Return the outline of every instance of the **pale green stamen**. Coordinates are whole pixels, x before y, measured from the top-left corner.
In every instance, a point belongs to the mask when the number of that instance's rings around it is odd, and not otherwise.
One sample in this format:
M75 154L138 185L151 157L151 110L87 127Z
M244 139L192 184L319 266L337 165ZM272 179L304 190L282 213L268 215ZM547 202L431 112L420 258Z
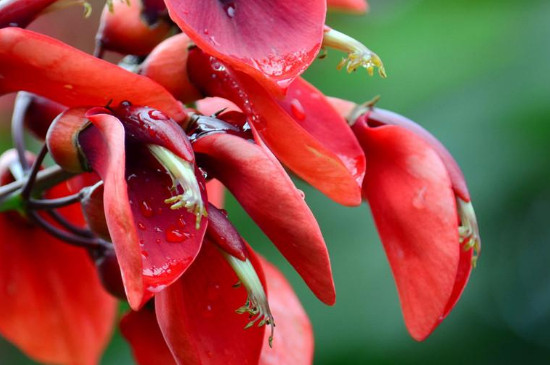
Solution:
M377 55L360 42L349 36L333 29L328 29L324 34L322 46L336 49L348 53L347 57L343 58L337 67L340 71L345 65L348 72L355 71L357 68L362 67L366 69L368 73L372 76L375 68L378 68L378 72L381 77L386 77L386 73L382 62L378 55Z
M477 221L474 209L471 202L466 202L459 198L457 198L457 207L460 220L459 233L460 244L463 245L465 250L473 249L472 265L475 267L481 251L481 243Z
M196 176L193 164L177 156L169 150L163 147L156 145L148 145L149 150L157 160L166 170L171 175L174 190L179 185L183 190L183 194L177 195L165 200L164 203L172 205L169 207L173 210L186 208L188 212L193 213L196 217L196 229L200 229L200 223L203 216L206 217L207 213Z
M272 346L274 328L275 326L274 320L270 310L268 300L262 284L251 262L247 259L243 261L222 251L223 255L239 278L241 284L246 288L248 295L245 305L235 311L239 314L248 313L250 317L250 322L243 328L248 329L258 323L257 326L261 327L267 324L271 326L271 333L269 339L269 346Z

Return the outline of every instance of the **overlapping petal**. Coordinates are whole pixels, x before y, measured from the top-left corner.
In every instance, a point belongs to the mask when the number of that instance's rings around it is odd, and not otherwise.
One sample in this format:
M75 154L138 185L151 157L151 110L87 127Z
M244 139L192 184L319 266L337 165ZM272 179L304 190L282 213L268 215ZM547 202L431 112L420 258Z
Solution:
M0 94L24 90L40 95L69 107L76 106L102 106L112 102L115 106L126 99L137 105L147 105L163 111L177 121L183 120L186 115L182 105L175 100L171 94L155 82L145 77L131 73L117 66L82 52L59 41L37 33L17 28L0 29Z
M335 300L334 286L327 249L317 222L300 194L280 164L266 154L262 148L239 137L227 134L213 134L201 138L193 144L195 151L202 155L200 160L211 174L221 181L232 193L251 217L271 240L301 276L318 298L328 304L333 304Z
M195 228L195 215L185 210L172 210L164 201L171 196L172 181L168 175L149 157L135 150L134 159L126 159L124 128L121 122L115 117L105 114L98 114L88 116L98 130L90 129L82 132L79 140L85 154L94 170L101 176L104 182L104 204L106 220L119 262L128 299L132 308L138 309L156 293L172 283L190 266L200 249L205 229L204 220L199 229Z
M204 51L219 58L235 68L249 74L261 82L264 81L275 86L285 87L304 71L314 59L321 47L326 8L326 2L322 0L287 1L283 0L259 0L255 1L237 0L206 0L202 1L182 0L165 0L172 20Z
M206 240L194 264L177 282L156 295L155 306L159 326L178 364L256 364L260 356L266 326L259 327L255 326L244 330L248 320L248 316L235 314L235 310L243 305L247 299L247 294L243 287L235 288L234 284L239 280L218 249ZM250 259L265 289L265 279L259 262L251 251Z
M444 162L434 148L415 134L402 127L390 125L370 127L365 118L357 121L353 128L365 152L369 162L363 190L371 209L395 278L406 324L413 338L420 340L425 339L441 321L457 298L467 278L469 270L462 265L471 253L461 253L458 231L459 220L451 179Z
M231 70L219 61L196 49L189 52L188 69L192 82L207 95L223 97L236 103L249 117L251 124L277 157L296 174L337 202L346 205L358 205L361 201L361 184L365 169L365 157L347 124L322 93L302 79L297 79L289 86L285 98L279 98L270 92L248 75Z
M59 0L3 0L0 4L0 28L12 26L25 28L28 25L46 8Z
M96 364L109 340L116 311L116 301L106 293L101 285L90 257L84 249L73 247L62 242L32 224L15 212L0 214L0 229L2 236L0 243L0 292L2 296L0 303L0 333L30 357L40 362L66 364ZM63 215L73 220L81 218L76 205L63 209ZM52 198L68 194L65 186L61 185L52 192ZM3 175L6 171L6 154L0 163Z

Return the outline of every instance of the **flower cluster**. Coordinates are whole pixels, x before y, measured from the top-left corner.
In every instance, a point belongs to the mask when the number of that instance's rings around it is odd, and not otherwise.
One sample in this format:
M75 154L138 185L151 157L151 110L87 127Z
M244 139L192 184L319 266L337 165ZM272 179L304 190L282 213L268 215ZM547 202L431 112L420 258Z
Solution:
M60 7L80 3L90 10L86 1L50 0L10 0L0 3L0 95L18 91L12 118L13 148L0 156L0 291L0 334L30 357L43 363L96 364L113 330L117 300L127 301L130 308L119 324L139 364L307 364L312 362L313 340L310 322L291 288L279 271L252 250L234 227L223 207L223 192L227 188L320 300L330 306L336 299L329 256L319 225L285 167L333 200L349 207L369 203L396 282L407 328L414 339L424 340L452 309L465 286L480 249L478 227L464 178L452 156L429 132L401 115L375 108L373 102L360 105L326 96L300 76L323 50L335 49L346 53L337 68L376 70L384 78L386 74L381 59L362 43L325 25L326 7L364 13L367 4L360 0L247 1L243 0L107 0L96 37L97 48L93 56L50 37L24 29L34 19ZM44 146L36 154L26 149L27 131ZM118 65L102 60L105 51L126 55Z

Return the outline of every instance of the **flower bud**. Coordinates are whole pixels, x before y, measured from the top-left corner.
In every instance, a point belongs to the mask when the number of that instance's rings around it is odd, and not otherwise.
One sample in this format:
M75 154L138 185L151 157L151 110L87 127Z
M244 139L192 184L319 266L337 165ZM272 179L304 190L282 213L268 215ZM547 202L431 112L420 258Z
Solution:
M149 25L146 20L142 18L140 2L137 0L130 0L128 1L116 1L112 3L112 9L107 5L104 7L100 22L100 26L96 38L97 45L96 54L101 55L103 50L109 50L124 54L129 54L141 56L145 56L159 43L164 39L169 36L172 31L171 24L166 21L161 19L153 25Z
M46 135L46 142L50 153L55 162L64 169L70 172L79 173L88 170L87 164L80 150L78 142L78 136L81 131L87 127L88 121L85 117L86 108L74 108L66 111L59 115L52 123Z

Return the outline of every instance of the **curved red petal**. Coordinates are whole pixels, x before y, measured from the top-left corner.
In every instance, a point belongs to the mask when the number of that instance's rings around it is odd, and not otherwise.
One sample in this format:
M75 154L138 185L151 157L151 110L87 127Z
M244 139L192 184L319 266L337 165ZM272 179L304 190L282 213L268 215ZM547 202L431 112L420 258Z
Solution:
M313 363L314 342L312 326L306 313L291 286L286 279L278 269L264 259L260 258L260 261L265 274L269 302L272 313L276 323L275 339L273 341L273 348L268 347L269 334L266 330L263 349L260 359L259 365L277 365L281 364L308 365Z
M140 156L138 151L134 153L136 158L127 161L125 155L124 130L120 121L111 115L103 114L88 115L88 117L100 131L88 130L81 133L80 142L91 165L104 181L104 204L106 220L120 265L127 296L131 307L137 310L156 293L172 283L189 267L199 252L206 227L206 220L202 222L199 230L195 228L195 215L184 209L172 210L164 201L172 196L172 180L154 161L147 161L148 156Z
M97 46L100 48L126 54L141 56L145 56L151 52L155 46L169 36L172 31L171 24L165 21L160 20L153 25L149 25L141 14L142 10L141 0L126 0L124 1L115 1L110 4L106 4L101 15L100 25L96 37Z
M23 28L27 26L45 9L58 0L3 0L0 4L0 28L9 27L11 26Z
M279 0L260 0L254 1L232 0L204 0L199 2L190 0L165 0L171 18L204 51L221 59L233 67L249 74L256 79L276 86L285 87L305 70L314 59L320 48L322 42L326 8L325 0L306 0L290 2Z
M430 132L411 120L399 114L386 110L376 108L368 113L369 123L381 123L385 125L396 125L404 128L412 132L426 142L430 147L436 151L443 162L450 176L454 191L463 201L470 202L470 197L464 176L460 168L452 156L441 142L434 137Z
M408 329L415 340L423 340L431 333L444 316L456 282L460 255L460 248L458 232L458 218L454 194L449 175L443 161L433 147L415 134L401 127L395 126L382 126L370 129L363 120L356 123L354 129L369 161L364 187L364 194L369 203L396 281L404 317Z
M3 298L0 302L0 334L21 349L25 354L37 361L46 363L97 364L110 338L116 312L116 301L103 290L90 257L84 249L73 247L56 239L24 219L16 212L0 213L0 231L2 235L0 242L0 294ZM81 216L77 206L70 206L63 209L62 214L76 224L81 223ZM69 193L64 185L59 185L49 197L65 196ZM7 155L3 155L0 164L4 166ZM74 221L75 217L80 217L80 222Z
M194 264L178 281L158 294L155 299L155 306L159 325L168 345L179 364L256 364L260 355L266 326L258 328L256 326L243 330L248 321L248 316L236 314L235 310L245 304L247 297L246 290L242 287L236 288L232 286L239 280L218 249L206 241ZM265 283L264 274L251 251L251 260L261 281Z
M154 365L158 364L167 365L175 365L176 363L166 343L158 325L154 310L146 307L138 311L131 311L124 315L120 323L120 330L122 334L129 343L134 359L138 365Z
M183 120L186 116L183 106L164 88L146 77L134 74L119 67L80 51L52 38L33 32L17 28L0 29L0 94L21 90L32 92L69 107L80 106L102 106L112 102L115 106L126 99L137 105L146 105L161 110L177 121Z
M126 161L124 128L119 120L109 115L95 115L90 117L97 129L89 128L80 134L79 141L83 151L94 171L100 175L104 183L104 205L106 221L120 267L127 298L132 308L139 309L150 296L146 297L142 276L143 267L136 226L131 211L125 173L125 165Z
M189 103L200 98L202 94L190 83L187 71L186 59L191 41L187 35L182 33L173 36L160 43L148 56L139 68L139 73L157 82L168 90L177 99L185 103Z
M368 11L368 3L364 0L327 0L327 5L329 10L334 10L352 13L362 14Z
M361 186L365 168L365 157L344 118L340 116L323 94L305 81L297 78L288 88L285 98L279 98L249 76L229 69L217 60L195 49L190 52L188 67L191 79L202 91L209 95L224 97L236 103L249 118L251 123L277 157L296 174L337 202L346 205L354 206L361 204Z
M317 297L327 304L334 304L335 294L329 257L319 226L300 193L296 188L282 167L265 153L262 148L243 139L227 134L217 134L203 137L194 144L195 152L205 154L203 161L208 170L228 188L251 217L271 240L304 280Z

